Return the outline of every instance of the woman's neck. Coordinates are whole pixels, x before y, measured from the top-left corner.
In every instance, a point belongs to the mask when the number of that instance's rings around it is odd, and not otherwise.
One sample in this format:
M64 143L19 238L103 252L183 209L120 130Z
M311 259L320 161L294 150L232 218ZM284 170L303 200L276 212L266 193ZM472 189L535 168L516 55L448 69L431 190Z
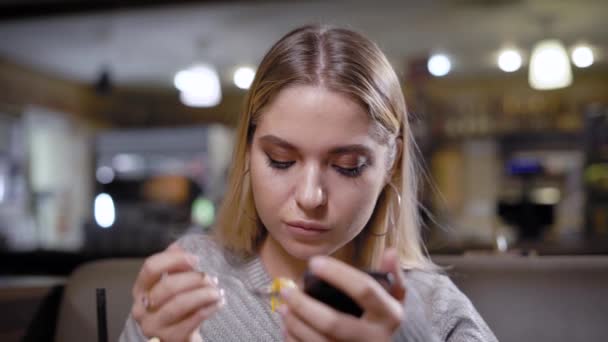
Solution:
M271 278L284 277L294 280L300 287L304 273L308 267L308 260L304 260L296 258L288 253L275 239L268 235L262 243L260 251L260 258ZM345 262L352 264L353 258L353 253L352 244L349 244L335 252L332 256Z
M287 253L281 245L269 235L268 235L263 242L261 247L260 254L261 260L265 267L271 278L282 277L292 279L300 285L301 280L308 265L308 260L304 260L298 259Z

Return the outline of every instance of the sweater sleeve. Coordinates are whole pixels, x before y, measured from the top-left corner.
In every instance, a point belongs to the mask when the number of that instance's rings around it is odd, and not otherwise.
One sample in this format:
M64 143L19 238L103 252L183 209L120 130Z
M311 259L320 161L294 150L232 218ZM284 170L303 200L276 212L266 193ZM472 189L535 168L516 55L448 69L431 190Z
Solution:
M140 329L138 324L131 315L129 315L126 322L123 330L119 338L119 342L146 342L147 338L143 334Z
M404 320L392 339L396 341L435 341L458 342L497 342L496 338L483 319L476 310L471 302L453 283L446 275L418 272L412 272L407 278L407 295L404 307Z
M419 290L416 286L411 286L407 285L406 299L404 303L404 319L392 338L393 342L438 342L442 340L434 329L431 320L431 313L422 296Z
M480 342L499 342L487 324L474 307L470 300L450 281L452 289L450 294L446 295L447 305L445 313L448 320L444 334L446 342L467 342L471 341Z

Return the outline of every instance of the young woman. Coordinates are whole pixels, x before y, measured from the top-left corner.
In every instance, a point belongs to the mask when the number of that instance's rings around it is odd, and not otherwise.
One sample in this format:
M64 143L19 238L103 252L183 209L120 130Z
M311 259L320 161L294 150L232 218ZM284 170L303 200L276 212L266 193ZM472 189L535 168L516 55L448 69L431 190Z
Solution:
M186 236L165 251L147 259L133 287L134 304L120 341L277 341L389 341L496 341L495 337L469 301L446 276L441 274L425 254L420 240L413 138L399 81L385 56L375 44L359 34L349 30L319 26L305 26L290 32L276 43L263 59L249 93L238 129L231 176L213 235ZM364 311L360 318L339 312L294 288L281 290L282 305L273 313L267 298L258 296L256 289L268 288L274 277L286 277L300 282L306 269L350 295ZM392 288L387 291L363 269L375 269L391 273L396 280Z

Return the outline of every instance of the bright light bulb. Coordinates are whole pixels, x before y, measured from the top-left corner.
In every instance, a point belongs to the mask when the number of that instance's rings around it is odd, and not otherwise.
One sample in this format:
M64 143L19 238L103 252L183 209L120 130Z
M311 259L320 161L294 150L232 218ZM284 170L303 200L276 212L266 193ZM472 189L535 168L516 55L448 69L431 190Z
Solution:
M451 69L451 63L449 59L446 55L440 54L433 55L428 61L427 66L430 73L435 76L439 77L447 75Z
M559 40L545 40L540 42L534 47L530 61L529 74L529 82L532 88L540 90L546 90L562 88L569 86L572 82L572 73L568 56L564 47Z
M593 52L591 48L587 46L577 46L572 52L571 57L573 62L576 66L580 68L584 68L588 67L592 65L594 61L594 57Z
M251 85L255 76L255 72L252 68L246 67L240 67L234 72L233 80L236 86L241 89L248 89Z
M113 169L121 173L129 173L141 171L145 166L145 159L141 156L136 154L124 153L116 155L112 158L112 163ZM112 180L115 174L112 171Z
M114 170L110 167L106 166L102 166L97 169L96 174L96 178L100 184L107 184L111 183L114 179L115 175Z
M114 224L115 220L115 208L114 203L111 196L105 193L101 193L95 198L94 203L94 217L96 222L100 227L105 228L109 228Z
M196 92L183 92L183 90L180 94L180 101L185 105L191 107L212 107L218 105L221 99L213 94L204 93Z
M222 95L221 92L221 86L218 74L213 68L205 65L199 65L180 71L174 77L174 86L181 91L180 98L185 105L196 107L213 107L220 103Z
M498 60L498 64L499 68L505 72L512 72L516 71L520 68L522 64L522 60L521 56L517 51L513 50L505 50L500 53Z

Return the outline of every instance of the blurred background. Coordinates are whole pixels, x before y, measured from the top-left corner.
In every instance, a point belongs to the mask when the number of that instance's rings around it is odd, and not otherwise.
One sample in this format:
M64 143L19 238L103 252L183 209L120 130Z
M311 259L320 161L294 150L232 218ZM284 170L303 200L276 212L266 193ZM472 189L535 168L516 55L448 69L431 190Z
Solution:
M608 32L605 25L608 1L594 0L568 1L532 0L323 1L51 0L0 0L0 275L5 285L21 276L44 276L45 285L59 282L82 262L109 257L140 257L159 251L184 232L210 229L223 192L232 148L234 131L246 90L264 53L287 31L306 23L334 24L358 30L379 44L398 73L409 108L423 164L421 208L426 224L424 236L431 254L498 253L553 255L608 254ZM0 330L13 337L24 333L16 322L26 321L35 308L34 304L0 325ZM4 297L4 308L11 307L14 297Z

